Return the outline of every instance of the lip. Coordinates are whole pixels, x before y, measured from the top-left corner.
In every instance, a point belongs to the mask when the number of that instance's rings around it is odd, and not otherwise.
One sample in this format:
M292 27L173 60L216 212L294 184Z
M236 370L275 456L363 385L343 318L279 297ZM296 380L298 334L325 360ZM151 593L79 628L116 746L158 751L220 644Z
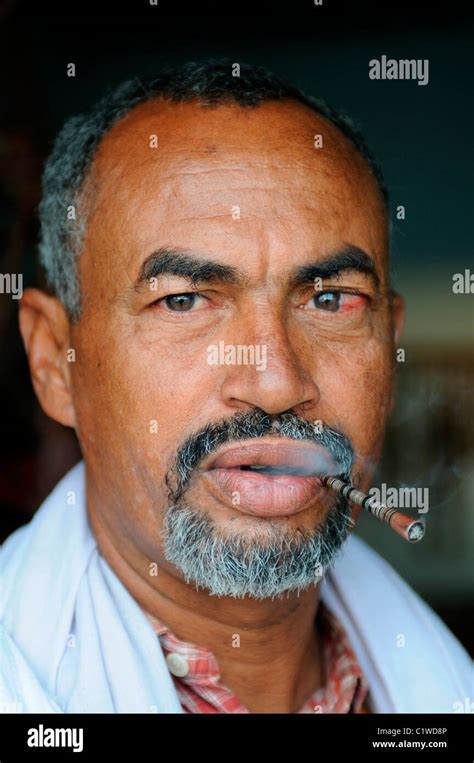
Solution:
M335 464L326 449L320 446L287 440L277 442L252 440L247 443L232 444L222 449L204 462L201 471L211 490L219 500L244 513L264 517L290 516L303 510L327 492L315 472L319 470L316 465L321 465L321 471L331 471ZM302 472L302 474L279 474L275 475L243 470L240 466L265 465L279 467L288 467Z
M328 473L334 468L334 462L326 449L316 444L306 444L281 438L279 442L253 440L227 446L203 463L203 469L229 469L252 465L288 466L309 474L313 475L319 471ZM318 464L322 467L318 470Z

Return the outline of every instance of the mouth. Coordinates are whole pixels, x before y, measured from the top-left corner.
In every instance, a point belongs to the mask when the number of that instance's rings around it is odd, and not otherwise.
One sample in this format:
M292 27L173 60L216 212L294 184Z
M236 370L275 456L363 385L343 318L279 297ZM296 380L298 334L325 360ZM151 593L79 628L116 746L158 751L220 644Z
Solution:
M276 466L255 464L253 465L241 465L239 470L256 472L261 474L280 475L311 476L315 476L310 468L306 470L302 467L295 467L288 465Z
M318 474L333 473L337 470L334 461L326 449L320 446L291 441L254 441L230 445L205 461L200 471L210 490L219 501L243 513L264 517L288 516L300 512L327 494Z

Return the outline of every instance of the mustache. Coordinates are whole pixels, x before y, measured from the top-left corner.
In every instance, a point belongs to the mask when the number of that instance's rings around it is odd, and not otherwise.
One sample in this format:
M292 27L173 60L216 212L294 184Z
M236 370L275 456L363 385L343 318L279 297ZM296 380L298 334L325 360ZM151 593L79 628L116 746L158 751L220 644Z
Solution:
M289 411L276 415L270 415L261 409L256 409L238 413L232 416L207 425L197 432L190 435L178 450L175 462L166 477L170 501L176 502L182 497L188 486L195 469L199 467L204 458L214 453L223 445L229 442L271 436L309 442L325 448L330 454L336 465L337 477L349 481L354 460L354 451L351 441L343 432L320 421L314 423ZM315 457L315 474L318 474L317 465L318 457Z

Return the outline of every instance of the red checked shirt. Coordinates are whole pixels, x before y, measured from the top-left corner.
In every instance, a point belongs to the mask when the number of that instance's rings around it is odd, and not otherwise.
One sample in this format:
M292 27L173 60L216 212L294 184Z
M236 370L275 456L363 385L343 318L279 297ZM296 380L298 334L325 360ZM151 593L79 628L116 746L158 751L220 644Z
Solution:
M148 613L145 613L150 620L159 638L181 704L185 712L194 714L205 713L250 713L230 689L220 683L220 673L218 663L211 651L191 643L180 640L164 624ZM314 692L301 708L298 713L357 713L370 712L367 707L368 686L343 627L333 613L321 602L318 613L318 622L323 642L323 650L327 680L325 685Z

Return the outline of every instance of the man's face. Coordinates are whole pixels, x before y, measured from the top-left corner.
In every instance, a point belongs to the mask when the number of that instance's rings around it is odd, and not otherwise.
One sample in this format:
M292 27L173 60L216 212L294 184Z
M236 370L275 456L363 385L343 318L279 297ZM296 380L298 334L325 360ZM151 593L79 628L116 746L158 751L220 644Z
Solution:
M167 477L185 440L209 425L257 410L274 417L287 412L342 432L353 445L355 460L352 472L366 488L379 455L391 396L394 344L387 272L388 243L386 218L380 193L363 159L335 127L305 108L292 102L268 103L251 110L232 105L215 107L154 102L139 106L113 128L102 142L94 164L95 196L79 267L83 297L83 315L71 332L77 358L71 369L76 424L90 479L91 498L103 522L125 546L138 547L146 557L172 569L163 557L161 532L164 512L169 504ZM286 508L284 489L260 488L259 476L251 473L217 478L203 464L190 475L185 502L210 517L220 533L263 538L270 525L290 534L301 530L312 534L323 523L335 501L324 489L298 494L293 508ZM338 254L354 254L356 247L371 258L374 274L343 268L334 274L327 263ZM168 272L178 260L185 268L196 259L196 272L204 262L224 267L199 269L199 281ZM254 362L225 362L225 348L254 347ZM325 267L323 279L313 276L319 263ZM323 147L314 144L316 134L323 134ZM276 441L263 437L260 444Z

